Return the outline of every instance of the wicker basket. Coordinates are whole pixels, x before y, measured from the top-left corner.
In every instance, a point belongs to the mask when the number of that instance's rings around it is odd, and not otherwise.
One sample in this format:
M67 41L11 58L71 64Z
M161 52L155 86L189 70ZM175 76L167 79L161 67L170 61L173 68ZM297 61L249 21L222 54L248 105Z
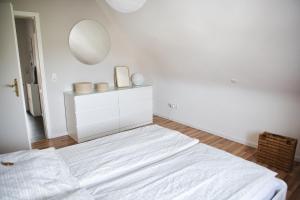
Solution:
M257 155L257 161L263 163L281 170L287 171L288 172L292 170L293 166L295 153L297 144L297 140L292 138L282 136L265 132L259 136Z

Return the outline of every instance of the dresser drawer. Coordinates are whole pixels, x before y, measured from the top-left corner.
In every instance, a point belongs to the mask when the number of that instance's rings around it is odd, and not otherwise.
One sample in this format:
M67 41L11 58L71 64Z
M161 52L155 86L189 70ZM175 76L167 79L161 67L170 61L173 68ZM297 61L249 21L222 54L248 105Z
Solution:
M99 93L88 95L76 96L75 99L75 109L76 114L78 112L92 110L109 106L113 106L118 107L118 95L116 92L112 91L113 92Z
M118 126L119 118L119 108L116 106L112 106L110 105L106 107L101 107L94 109L76 112L76 118L77 126L86 126L98 123L103 123L104 125L107 121L109 124L108 119L113 120L113 118Z
M152 123L153 117L152 110L146 110L146 109L144 110L133 112L124 113L120 118L120 129L124 130L124 128L130 128L147 124Z
M123 129L127 127L132 127L147 124L145 123L150 123L152 122L153 114L153 110L152 91L152 87L145 87L141 88L137 88L133 90L127 91L129 92L122 91L119 96L120 121L120 128Z
M119 93L119 102L124 104L128 104L132 103L133 104L136 102L142 102L146 100L151 100L152 102L152 87L140 87L142 88L137 88L125 90L121 90Z
M86 126L78 126L77 129L77 134L78 142L82 142L93 139L105 136L110 134L114 132L118 132L118 121L117 121L114 119L107 119L106 121L101 123L101 122L94 124L93 124Z

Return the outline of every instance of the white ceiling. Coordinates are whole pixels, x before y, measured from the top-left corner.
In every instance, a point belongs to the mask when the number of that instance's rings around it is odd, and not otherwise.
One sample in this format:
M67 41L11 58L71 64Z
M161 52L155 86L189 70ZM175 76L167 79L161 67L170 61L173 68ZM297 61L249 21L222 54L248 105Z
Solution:
M149 62L144 61L143 65L151 69L158 76L185 80L213 82L217 84L229 84L231 79L236 79L238 84L242 87L247 87L264 90L271 90L289 92L300 94L300 1L290 0L187 0L149 0L143 8L131 14L124 14L114 11L103 1L98 1L102 10L112 20L121 26L131 40L132 44L136 46L142 54L148 58Z

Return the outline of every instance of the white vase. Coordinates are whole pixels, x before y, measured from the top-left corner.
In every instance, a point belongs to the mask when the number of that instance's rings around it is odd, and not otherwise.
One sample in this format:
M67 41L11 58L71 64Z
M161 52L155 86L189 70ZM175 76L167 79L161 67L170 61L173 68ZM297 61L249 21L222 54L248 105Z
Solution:
M131 80L134 86L140 86L144 84L144 76L142 74L138 73L134 73L133 75L132 73Z

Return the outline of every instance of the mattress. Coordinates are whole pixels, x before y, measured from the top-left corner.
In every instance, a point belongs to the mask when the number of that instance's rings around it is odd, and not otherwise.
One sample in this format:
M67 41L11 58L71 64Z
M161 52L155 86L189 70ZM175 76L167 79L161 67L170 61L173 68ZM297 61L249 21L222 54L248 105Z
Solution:
M152 164L130 174L120 177L116 180L112 180L103 184L100 184L89 187L88 190L96 199L107 200L115 200L119 199L126 200L152 200L156 199L163 200L193 200L197 199L214 200L265 200L272 197L281 186L275 178L276 173L263 167L204 144L198 144L161 161Z
M123 175L125 175L138 169L166 158L186 149L200 142L196 139L191 138L176 131L164 128L157 125L148 126L116 134L95 140L71 146L58 150L59 153L64 159L70 168L72 174L79 179L80 184L83 188L91 185L104 183Z

